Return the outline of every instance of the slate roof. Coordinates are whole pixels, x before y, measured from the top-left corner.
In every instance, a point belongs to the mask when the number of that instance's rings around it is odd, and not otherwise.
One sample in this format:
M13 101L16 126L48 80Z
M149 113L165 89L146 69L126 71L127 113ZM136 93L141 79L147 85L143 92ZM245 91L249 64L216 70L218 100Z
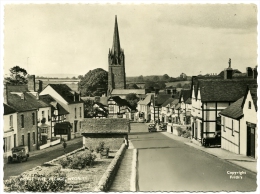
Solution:
M126 106L130 108L131 109L133 109L133 107L129 104L127 100L123 99L122 99L118 96L113 96L111 97L107 100L113 99L113 101L115 101L117 105L122 106Z
M59 116L60 115L65 115L70 113L58 103L53 97L48 94L44 95L40 95L39 98L39 99L43 101L51 106L51 108L52 114L56 108L58 111Z
M200 80L199 81L199 85L201 97L201 100L205 102L233 102L245 95L247 88L248 85L256 84L258 80L250 79L246 79L232 80L234 79L228 80L219 80L204 79Z
M76 91L75 94L75 102L74 99L74 92L70 87L65 84L49 84L48 86L52 87L62 98L70 104L81 103L82 103L84 102L80 99L79 101L79 95Z
M143 94L145 94L145 89L113 89L112 93L110 94L113 95L126 95L130 93L134 93L138 95Z
M183 99L186 104L187 102L187 101L191 96L191 90L189 89L183 89L182 91L181 89L180 99L180 101L182 97Z
M241 118L243 116L243 112L242 105L244 98L244 96L240 98L240 99L233 103L225 109L220 112L221 115L225 116L230 118L237 119Z
M130 128L130 124L128 119L116 118L107 118L99 119L91 118L89 119L83 119L85 120L81 122L82 126L82 127L80 130L80 131L84 136L84 132L86 134L98 134L103 133L109 134L113 133L126 134L129 132Z
M162 107L166 107L166 106L171 104L171 102L172 102L176 99L170 98L166 100L162 105Z
M155 98L155 106L161 106L167 99L171 98L171 95L169 94L158 94Z
M153 95L149 94L148 94L145 99L138 102L138 104L147 105L151 102L151 96Z
M178 106L179 100L177 99L173 99L175 100L171 102L171 108L176 108L177 104Z
M4 104L4 115L12 114L16 112L16 110L10 106L4 103L3 106Z
M16 86L6 86L7 98L8 105L9 105L15 109L16 111L20 112L32 110L35 110L39 108L49 107L51 106L41 100L37 100L35 96L32 94L28 92L28 88L23 86L18 85ZM20 94L23 93L24 95L24 99L21 99L21 96L18 94Z

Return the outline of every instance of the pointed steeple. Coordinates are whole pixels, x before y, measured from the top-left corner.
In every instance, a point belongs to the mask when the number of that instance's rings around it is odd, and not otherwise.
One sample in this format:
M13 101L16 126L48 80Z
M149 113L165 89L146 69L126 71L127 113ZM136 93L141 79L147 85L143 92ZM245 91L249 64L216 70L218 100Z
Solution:
M117 16L115 16L115 20L114 33L113 39L112 52L114 55L119 56L120 52L120 43L119 34L117 20Z

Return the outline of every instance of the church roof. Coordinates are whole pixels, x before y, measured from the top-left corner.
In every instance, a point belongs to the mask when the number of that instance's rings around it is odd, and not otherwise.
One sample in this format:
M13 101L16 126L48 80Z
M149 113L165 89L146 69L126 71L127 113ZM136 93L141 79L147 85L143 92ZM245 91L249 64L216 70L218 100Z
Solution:
M145 94L145 89L113 89L112 93L110 94L113 95L126 95L132 93L134 93L138 95L143 94Z

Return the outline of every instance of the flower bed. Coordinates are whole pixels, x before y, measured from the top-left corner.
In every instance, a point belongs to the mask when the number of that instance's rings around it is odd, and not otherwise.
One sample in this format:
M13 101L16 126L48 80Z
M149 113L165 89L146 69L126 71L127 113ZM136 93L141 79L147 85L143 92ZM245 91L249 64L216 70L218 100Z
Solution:
M83 148L81 148L48 162L41 166L36 167L30 170L25 172L18 176L7 180L4 183L5 186L4 191L8 192L12 191L21 192L66 192L75 191L73 192L82 191L89 192L93 191L98 184L103 175L106 171L112 160L112 157L101 158L103 157L98 157L100 153L92 152Z

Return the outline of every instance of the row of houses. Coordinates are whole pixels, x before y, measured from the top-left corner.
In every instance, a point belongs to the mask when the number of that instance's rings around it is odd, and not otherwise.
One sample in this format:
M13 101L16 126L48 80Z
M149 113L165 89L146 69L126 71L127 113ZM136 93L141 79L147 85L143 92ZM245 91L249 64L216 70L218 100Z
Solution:
M239 72L232 69L231 66L224 70L223 77L218 76L214 77L192 77L192 110L191 114L192 124L192 138L199 142L201 142L203 138L213 137L217 131L221 131L221 148L225 149L232 152L256 158L256 148L257 126L257 68L252 68L248 67L245 74L238 76L233 76Z
M145 99L138 102L136 117L138 121L159 122L167 123L169 128L175 124L182 125L188 125L191 129L191 138L201 144L203 138L212 137L219 131L221 131L221 148L232 152L256 158L257 118L257 67L253 68L250 67L246 68L246 73L242 73L236 69L231 69L231 59L228 67L218 74L202 76L192 76L191 89L183 89L180 91L166 87L165 91L158 94L154 93L147 93Z
M81 122L84 117L84 109L83 102L80 97L80 94L72 90L65 84L49 84L43 89L40 87L36 87L34 75L28 77L28 85L4 85L4 117L3 115L4 123L4 134L3 143L4 157L11 155L11 148L22 145L28 146L30 152L32 151L50 146L52 141L56 141L60 137L70 140L81 135L77 132L81 127Z

